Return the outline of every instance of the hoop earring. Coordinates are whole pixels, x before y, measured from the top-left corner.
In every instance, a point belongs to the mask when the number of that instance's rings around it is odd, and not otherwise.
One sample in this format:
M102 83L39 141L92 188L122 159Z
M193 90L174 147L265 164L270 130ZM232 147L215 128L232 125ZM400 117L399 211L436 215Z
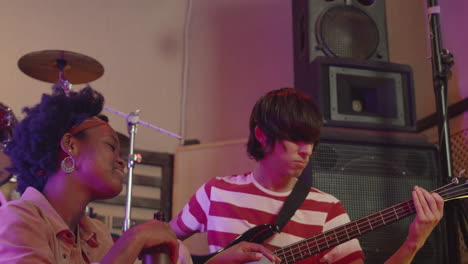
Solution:
M61 167L64 172L69 173L73 172L75 168L75 161L72 156L69 156L64 159L63 159L61 163Z

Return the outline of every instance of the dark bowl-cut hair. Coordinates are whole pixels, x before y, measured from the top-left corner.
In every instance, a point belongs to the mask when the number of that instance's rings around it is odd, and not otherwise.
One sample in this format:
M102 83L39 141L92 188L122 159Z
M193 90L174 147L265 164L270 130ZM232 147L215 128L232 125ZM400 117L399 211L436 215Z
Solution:
M88 118L99 114L102 110L104 102L104 97L98 92L88 86L77 92L71 92L67 95L62 89L54 88L52 94L43 94L40 103L32 107L27 107L22 110L25 114L24 119L16 125L12 139L6 147L5 152L10 158L12 162L12 167L7 170L17 176L17 191L22 194L29 185L42 192L45 185L50 175L57 171L60 151L60 141L63 135L67 132L75 125L79 124Z
M266 154L272 151L277 140L287 140L295 142L306 142L313 143L315 148L318 142L320 135L320 131L323 124L323 117L318 107L312 99L307 95L292 88L282 88L280 89L271 91L257 101L251 113L249 126L250 132L247 148L248 155L257 161L262 160ZM257 125L266 136L266 146L262 147L261 143L255 138L255 128Z

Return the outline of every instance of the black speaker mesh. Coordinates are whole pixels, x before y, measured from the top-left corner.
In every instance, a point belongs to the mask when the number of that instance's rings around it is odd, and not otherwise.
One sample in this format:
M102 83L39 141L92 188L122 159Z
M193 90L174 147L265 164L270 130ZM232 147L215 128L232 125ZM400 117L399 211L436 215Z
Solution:
M369 59L375 54L380 41L378 26L368 14L355 6L341 5L330 8L320 15L317 21L315 30L317 41L319 44L319 48L323 50L328 56L332 56L347 57L359 59Z
M383 145L322 140L310 163L312 172L312 185L319 190L332 194L342 201L352 220L360 218L407 200L411 199L411 192L414 185L420 186L428 190L432 190L439 186L438 180L439 168L437 164L437 150L433 147ZM366 263L382 263L397 250L406 238L409 226L414 216L405 219L369 233L359 238L362 247L367 258ZM417 255L413 263L444 263L445 254L443 225L439 224L426 243Z
M468 177L468 170L467 172L468 166L468 127L450 136L453 168L453 172L455 176Z

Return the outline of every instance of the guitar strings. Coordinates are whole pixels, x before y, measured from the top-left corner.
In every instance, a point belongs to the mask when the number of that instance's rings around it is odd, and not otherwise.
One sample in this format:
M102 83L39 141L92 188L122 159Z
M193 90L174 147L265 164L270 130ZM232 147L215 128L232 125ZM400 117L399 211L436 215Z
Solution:
M347 237L344 237L345 241L350 240L349 233L346 227L347 223L343 226L341 226L306 240L314 240L316 248L318 249L313 252L310 251L309 241L301 241L290 246L290 251L293 252L294 248L299 248L304 247L308 250L302 252L302 250L295 254L288 254L285 252L282 254L287 257L292 256L293 261L303 259L306 257L316 254L324 250L333 246L329 244L325 237L329 235L327 234L333 232L336 236L330 235L330 238L336 240L337 244L339 244L339 239L343 237L343 233L340 231L337 232L338 229L343 229ZM391 211L396 207L406 206L403 211L399 208L396 212L401 215L406 213L405 217L414 213L415 211L414 205L411 200L409 200L382 211L373 214L364 218L368 221L363 224L367 228L370 224L370 229L364 229L361 233L366 233L380 227L384 225L377 225L380 223L375 222L376 218L388 217L388 213L383 213L385 210L386 212ZM453 184L449 184L440 188L434 191L439 191L442 197L447 196L446 194L458 193L457 191L453 192L449 192L458 188L449 188L445 190L448 187ZM403 217L397 217L395 218L387 219L388 223L397 221ZM316 243L319 239L325 240L326 246L322 243ZM364 220L360 219L354 222L359 229L359 223L358 225L359 220ZM287 248L285 250L283 247L283 251L287 251ZM394 214L390 212L393 217ZM372 223L370 222L372 219Z
M412 204L412 200L409 200L382 211L375 213L364 219L365 220L364 227L371 227L366 229L362 229L362 225L358 224L361 219L355 221L357 228L359 228L358 232L362 230L361 234L362 233L366 233L373 230L385 225L385 219L383 225L379 225L379 222L376 222L376 219L387 217L387 222L391 223L401 219L403 214L406 214L405 217L414 213L415 211L414 204ZM339 245L339 241L342 237L345 241L350 240L349 232L345 226L341 226L347 237L344 237L342 231L337 231L340 227L328 231L323 234L318 235L308 240L314 240L316 249L314 252L310 252L310 246L302 241L291 246L291 252L295 247L297 248L306 247L307 251L297 253L292 255L293 260L299 259L303 259L305 255L313 255L335 245L331 244L326 240L326 236L333 231L336 236L330 235L330 239L334 239ZM401 208L400 208L395 212L401 214L395 218L393 218L394 213L388 211L392 211L396 207L400 207L402 206L411 206L405 208L402 212ZM456 192L449 192L457 188L452 188L447 191L439 192L443 198L446 193L458 193ZM391 213L392 218L388 218L388 214L387 212ZM325 243L316 243L321 240L325 240ZM443 190L442 186L439 190ZM356 230L350 230L354 232ZM357 237L358 235L354 236Z
M334 228L310 238L301 241L282 249L282 253L278 252L280 258L292 263L321 252L336 245L340 244L340 240L347 241L373 230L382 226L384 226L375 221L382 218L378 212L365 218L359 219L353 222ZM396 213L400 213L400 217L403 213L410 215L415 212L414 207L407 207L411 205L407 201L393 207L404 206L403 210L397 208ZM387 223L396 221L402 218L394 215L395 210L388 209L391 213L393 219L388 219Z
M395 222L416 212L413 201L408 200L383 210L349 223L336 227L325 232L292 244L286 247L281 248L274 251L275 254L282 259L282 263L294 263L301 260L324 251L343 242L347 241L391 223ZM440 194L444 199L448 199L463 195L466 195L466 187L468 180L463 184L457 184L457 182L453 182L432 191ZM381 223L379 219L384 220ZM355 227L351 227L354 223Z

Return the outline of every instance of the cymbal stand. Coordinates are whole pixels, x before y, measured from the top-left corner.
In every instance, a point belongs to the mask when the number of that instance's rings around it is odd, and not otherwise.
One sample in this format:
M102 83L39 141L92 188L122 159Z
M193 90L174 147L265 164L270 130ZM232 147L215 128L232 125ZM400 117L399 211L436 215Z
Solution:
M56 65L59 71L59 78L57 84L58 86L64 90L67 95L71 92L72 88L72 84L67 80L63 79L63 71L67 64L67 62L65 59L61 58L56 60Z

